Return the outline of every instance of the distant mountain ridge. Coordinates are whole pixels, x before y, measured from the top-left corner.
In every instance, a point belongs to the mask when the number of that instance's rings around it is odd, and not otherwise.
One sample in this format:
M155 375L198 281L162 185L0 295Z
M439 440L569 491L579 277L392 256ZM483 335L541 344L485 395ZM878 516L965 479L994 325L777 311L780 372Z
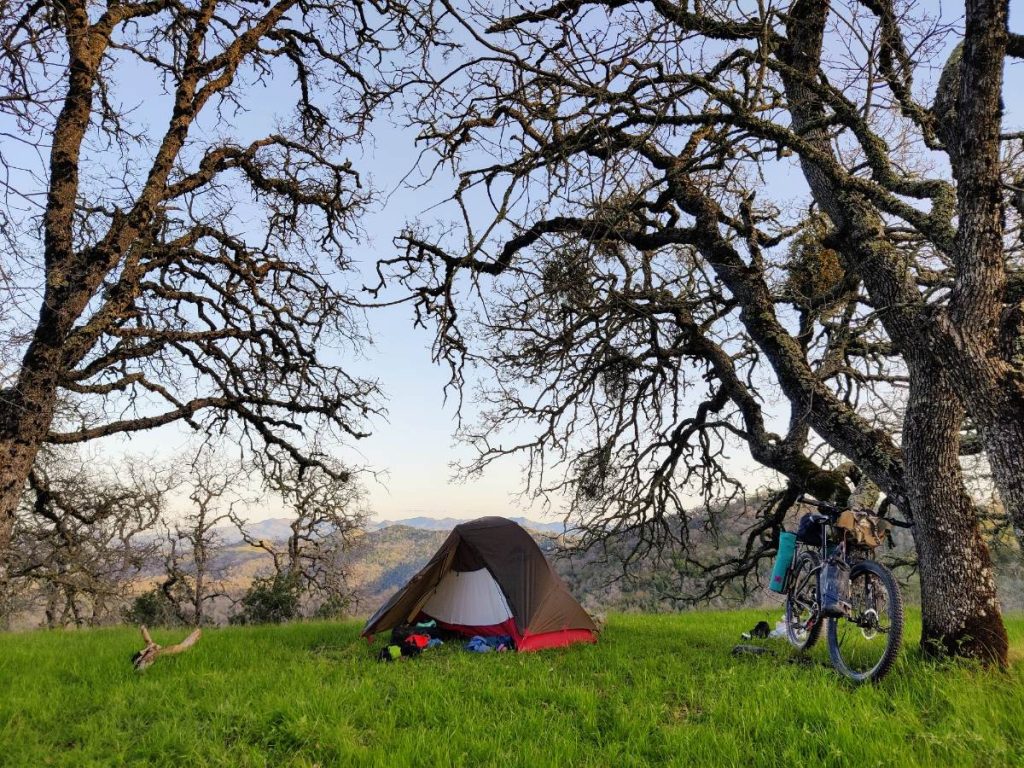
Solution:
M398 525L424 530L447 531L452 529L457 525L470 520L450 517L440 518L435 518L424 516L416 516L395 520L377 520L369 524L368 529L377 530ZM549 534L559 535L565 532L565 526L563 522L549 522L539 521L520 516L516 517L510 515L509 519L527 529Z
M253 540L282 541L288 538L291 532L290 526L294 518L270 518L246 524L246 531ZM233 526L220 526L216 530L224 544L233 545L241 543L243 539L238 530Z
M395 526L400 526L427 531L449 531L459 524L469 520L449 517L437 518L422 516L416 516L395 520L373 520L366 527L368 531L376 531ZM246 530L252 538L257 540L280 541L287 539L290 534L291 518L275 517L254 522L247 525ZM563 522L547 522L534 520L521 516L508 518L529 530L549 535L561 535L566 531ZM230 526L224 526L217 529L222 541L230 545L241 543L243 539L236 529Z

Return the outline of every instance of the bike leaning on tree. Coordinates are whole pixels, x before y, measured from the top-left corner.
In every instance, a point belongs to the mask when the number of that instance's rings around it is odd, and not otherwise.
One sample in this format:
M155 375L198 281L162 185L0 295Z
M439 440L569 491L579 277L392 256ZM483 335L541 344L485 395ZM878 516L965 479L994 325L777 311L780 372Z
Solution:
M887 567L874 560L875 549L889 537L891 522L866 510L842 510L835 506L804 497L801 501L820 510L803 515L796 533L782 533L772 588L786 594L785 617L787 636L792 645L800 651L808 650L816 643L827 623L827 644L832 664L841 673L855 682L877 682L890 671L901 649L904 621L903 599L895 577Z

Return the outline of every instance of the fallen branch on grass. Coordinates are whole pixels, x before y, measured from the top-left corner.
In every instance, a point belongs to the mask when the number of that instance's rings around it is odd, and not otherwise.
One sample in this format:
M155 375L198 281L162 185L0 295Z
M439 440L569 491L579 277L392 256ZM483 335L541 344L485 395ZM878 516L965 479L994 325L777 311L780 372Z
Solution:
M140 671L146 669L160 656L180 653L189 649L197 642L201 635L201 630L197 628L186 638L180 643L166 647L162 647L154 642L145 626L140 627L142 636L147 646L135 654L132 659L133 665L136 671Z

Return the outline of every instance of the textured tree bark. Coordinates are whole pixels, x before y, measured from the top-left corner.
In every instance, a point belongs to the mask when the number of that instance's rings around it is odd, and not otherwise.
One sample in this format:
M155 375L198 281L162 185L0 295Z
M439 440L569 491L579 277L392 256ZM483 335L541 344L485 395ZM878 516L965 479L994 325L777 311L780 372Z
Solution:
M955 655L1003 665L1007 664L1008 641L997 597L990 551L981 536L975 507L964 488L958 452L958 435L965 411L942 372L918 367L913 372L904 426L903 451L906 463L906 477L912 507L922 595L922 649L926 655Z
M1024 544L1024 383L1011 364L990 351L979 349L976 343L964 343L965 349L954 348L945 358L950 377L959 392L979 430L979 436L991 466L994 482L1002 502L1014 525L1018 539Z
M67 6L68 43L69 47L68 86L60 113L55 124L50 155L50 173L45 214L43 220L46 285L36 330L24 357L15 387L0 393L0 587L5 581L15 511L32 465L52 422L59 378L63 369L62 346L70 329L87 304L91 291L103 277L88 259L74 259L74 213L79 184L79 162L83 137L88 126L92 107L96 68L108 42L101 36L91 34L87 6L76 1Z
M1020 408L1015 418L1003 419L996 423L983 426L983 440L991 467L996 486L1005 509L1011 516L1018 540L1024 542L1024 408Z
M57 368L46 363L60 351L38 340L29 348L21 373L15 386L4 392L0 398L0 589L7 579L8 554L14 525L14 516L29 473L50 426L54 412L57 383Z
M995 484L1020 536L1024 538L1024 372L1012 363L1019 330L1014 311L1004 318L1006 275L1004 245L1005 215L1001 174L1002 154L1001 146L1003 73L1008 43L1007 0L970 0L965 5L965 36L961 57L952 59L943 77L950 92L937 94L937 103L956 104L939 122L939 130L948 149L954 177L957 181L957 235L951 253L958 272L951 291L948 321L940 317L939 332L944 337L937 346L953 376L954 383L981 431L981 437L992 466Z

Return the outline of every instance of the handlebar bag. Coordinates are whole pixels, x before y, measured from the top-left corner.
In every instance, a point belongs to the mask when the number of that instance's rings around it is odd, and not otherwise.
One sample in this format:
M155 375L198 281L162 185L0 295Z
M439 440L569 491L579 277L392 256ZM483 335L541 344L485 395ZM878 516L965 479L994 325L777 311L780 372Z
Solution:
M801 517L797 528L796 535L797 541L806 544L820 546L827 529L825 520L814 519L816 513L807 513Z
M851 536L854 543L866 549L874 549L881 545L889 534L889 525L887 521L872 514L865 510L845 510L836 522L837 527L846 530Z

